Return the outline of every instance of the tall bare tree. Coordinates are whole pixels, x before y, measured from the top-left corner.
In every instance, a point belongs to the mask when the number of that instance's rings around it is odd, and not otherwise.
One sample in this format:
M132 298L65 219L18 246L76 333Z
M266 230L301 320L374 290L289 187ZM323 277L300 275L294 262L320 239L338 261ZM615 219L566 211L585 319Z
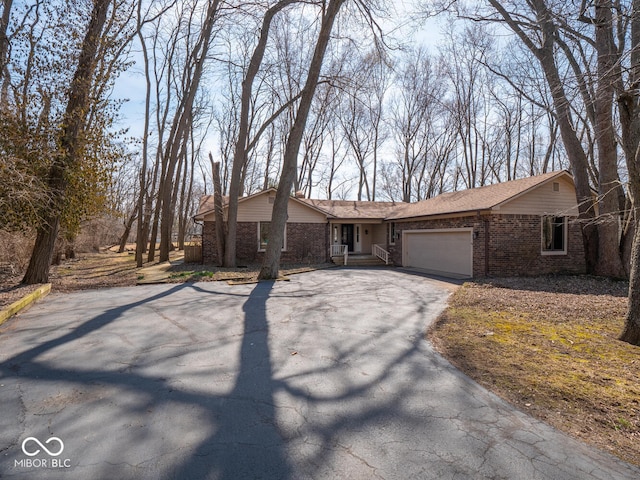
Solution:
M329 84L325 84L320 87L321 93L315 97L312 107L310 128L306 129L303 137L302 148L303 154L297 177L295 184L295 191L301 191L307 198L311 198L313 190L316 185L316 180L315 176L318 165L323 152L328 130L332 115L330 109L332 105L335 105L335 91Z
M349 151L358 170L358 182L357 199L374 200L377 175L378 159L378 152L385 139L383 119L384 97L389 86L390 72L388 60L380 50L374 49L361 56L355 51L348 48L343 54L343 61L348 65L342 74L350 79L340 88L343 99L338 115L346 141L349 147Z
M533 0L527 5L518 10L509 11L502 1L494 0L487 0L500 19L513 31L539 62L552 95L554 108L564 146L571 164L575 183L580 215L583 225L583 235L585 254L589 271L595 271L598 255L598 231L593 221L595 217L589 173L589 162L582 144L576 133L574 116L555 54L557 50L558 26L555 22L556 17L543 0ZM525 11L531 12L531 17L523 16Z
M629 75L626 86L618 94L618 101L624 151L628 176L628 189L632 207L633 234L633 244L632 248L628 305L625 321L625 326L620 339L634 345L640 345L640 92L637 88L640 84L640 0L633 0L630 14L631 22L630 60Z
M395 92L391 99L389 109L390 113L388 122L396 145L394 168L397 168L398 174L395 178L401 180L402 189L401 200L405 202L421 200L421 192L425 177L440 171L439 162L445 159L441 156L434 155L432 148L441 129L438 121L445 113L442 101L445 97L446 82L439 74L431 58L424 49L416 49L401 58L396 68ZM428 196L431 189L427 187L424 192L424 197Z
M149 142L151 119L151 105L152 93L151 68L148 48L145 36L142 29L143 20L142 17L142 3L138 3L137 15L138 36L142 49L144 74L145 78L145 92L144 123L142 136L141 163L139 170L139 189L137 203L137 217L136 246L135 257L137 267L143 267L143 256L146 250L147 244L147 237L151 213L151 208L149 194L148 163L149 159Z
M633 196L633 174L636 158L636 143L632 117L635 112L634 82L633 68L625 68L625 59L633 60L635 44L633 18L637 13L635 0L630 3L605 1L570 3L547 0L532 0L527 2L487 0L495 14L472 15L477 19L504 22L538 60L553 98L553 108L565 149L570 160L575 181L587 255L587 264L590 272L617 277L625 274L620 257L620 240L627 232L619 230L624 213L625 196L618 171L617 138L614 102L618 98L622 142L630 181L628 191ZM638 299L630 287L629 310L624 338L633 343L638 343L638 320L632 309L638 310ZM561 66L571 73L578 96L572 99L567 93L567 77L562 76ZM590 184L591 179L598 188L598 210L597 223ZM580 137L577 118L583 122L585 138ZM629 43L626 19L631 19L632 29ZM589 52L594 52L595 64L591 61ZM626 85L623 72L629 70Z
M335 20L342 6L346 0L329 0L322 12L322 18L317 40L293 126L289 134L284 155L282 172L275 198L272 217L269 229L269 241L264 260L259 276L260 279L274 279L278 277L281 251L285 233L289 197L296 178L298 156L307 120L309 114L328 45Z
M276 14L289 5L293 4L296 0L280 0L263 14L258 42L254 50L242 83L238 129L229 190L229 199L227 220L228 224L225 245L224 266L229 267L236 266L236 249L237 227L238 201L241 189L241 178L243 170L246 167L250 141L250 113L253 87L253 83L259 72L266 50L271 24Z
M621 189L621 184L618 172L618 159L616 135L616 128L614 122L614 99L617 91L621 91L622 77L621 51L615 41L616 30L613 16L614 2L607 0L595 0L594 5L594 13L591 17L586 10L586 1L583 0L581 19L588 24L593 24L595 29L594 44L597 55L597 76L595 96L593 101L598 164L598 199L600 215L598 221L598 229L600 246L595 272L601 274L624 279L625 273L620 252L620 226L621 197L625 196ZM621 27L620 38L626 36L625 27Z
M170 131L164 148L165 152L163 156L166 162L166 168L159 189L159 198L161 203L160 246L159 261L168 261L172 242L172 230L175 213L175 198L176 184L174 176L180 157L180 153L185 150L190 131L193 125L193 114L194 102L198 93L214 29L218 16L220 4L219 0L214 0L208 3L202 26L196 42L185 65L182 79L184 84L182 96L176 109Z

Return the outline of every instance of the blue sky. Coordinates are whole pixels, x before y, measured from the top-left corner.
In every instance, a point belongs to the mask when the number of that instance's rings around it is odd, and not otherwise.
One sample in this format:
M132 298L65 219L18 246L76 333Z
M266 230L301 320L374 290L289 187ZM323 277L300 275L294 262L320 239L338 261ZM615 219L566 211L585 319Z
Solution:
M141 138L144 124L144 114L145 82L143 70L143 62L142 55L135 50L139 48L136 43L131 57L137 62L119 77L116 83L113 94L115 98L129 100L121 107L121 119L117 127L128 129L128 137ZM407 44L415 46L421 44L427 46L434 54L441 35L441 27L436 19L431 19L419 28L409 24L408 6L413 2L394 2L393 6L397 12L395 19L389 18L381 24L388 31L393 31L398 24L404 24L400 30L395 32L397 37L403 40L408 39ZM207 155L210 150L215 158L219 149L219 142L216 132L210 131L204 143L203 156Z
M128 100L122 108L120 126L128 128L131 136L141 136L143 127L144 113L145 86L143 68L143 60L141 55L137 50L137 43L132 54L132 58L136 63L118 78L113 94L115 98ZM402 30L401 38L410 38L409 44L423 44L434 51L441 37L441 27L436 19L429 19L422 28L405 26ZM406 22L408 11L413 2L399 2L395 1L394 6L398 13L398 19L389 19L381 24L390 31L399 23Z

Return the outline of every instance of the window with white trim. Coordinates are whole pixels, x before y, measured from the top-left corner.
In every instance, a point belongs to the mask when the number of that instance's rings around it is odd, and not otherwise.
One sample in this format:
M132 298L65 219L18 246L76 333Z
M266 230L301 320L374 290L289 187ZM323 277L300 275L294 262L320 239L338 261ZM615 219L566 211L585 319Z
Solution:
M390 224L389 222L389 244L391 245L395 245L396 237L396 224L395 222L391 222Z
M269 240L269 234L270 222L266 221L267 222L258 222L258 251L265 251L267 247ZM285 233L283 241L282 250L285 251L286 241L286 226L285 229Z
M567 254L567 218L558 216L544 216L542 219L542 253L550 255L557 254Z

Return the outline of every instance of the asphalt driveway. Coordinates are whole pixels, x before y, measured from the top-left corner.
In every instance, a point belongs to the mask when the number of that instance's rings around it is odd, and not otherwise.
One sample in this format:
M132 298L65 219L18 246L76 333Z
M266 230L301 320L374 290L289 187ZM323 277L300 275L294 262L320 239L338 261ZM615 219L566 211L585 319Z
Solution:
M639 470L572 439L514 409L456 371L434 352L423 336L426 328L444 307L449 291L428 278L394 270L332 269L294 276L291 281L234 286L221 283L178 284L102 290L50 297L0 327L0 477L38 479L376 479L639 479Z

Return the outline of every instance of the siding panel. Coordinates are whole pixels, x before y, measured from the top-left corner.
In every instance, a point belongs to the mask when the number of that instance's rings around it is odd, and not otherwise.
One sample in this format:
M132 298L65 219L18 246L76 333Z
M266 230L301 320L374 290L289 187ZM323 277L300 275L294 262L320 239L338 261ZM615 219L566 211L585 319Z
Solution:
M547 183L507 203L496 210L497 213L504 214L521 214L534 215L557 214L565 216L578 216L575 190L572 184L564 178L558 179ZM559 183L559 191L553 191L553 182Z
M272 216L272 211L273 205L269 202L269 197L275 198L275 193L265 193L242 201L238 207L238 222L251 222L270 221ZM320 212L312 209L290 198L288 208L288 222L293 223L326 223L326 216ZM203 217L206 222L215 222L215 216L212 212Z
M238 222L251 222L270 221L272 216L272 210L273 206L269 201L269 197L275 197L275 193L260 195L246 200L239 204L238 217ZM326 223L326 216L301 204L290 198L288 208L288 222L293 223Z

